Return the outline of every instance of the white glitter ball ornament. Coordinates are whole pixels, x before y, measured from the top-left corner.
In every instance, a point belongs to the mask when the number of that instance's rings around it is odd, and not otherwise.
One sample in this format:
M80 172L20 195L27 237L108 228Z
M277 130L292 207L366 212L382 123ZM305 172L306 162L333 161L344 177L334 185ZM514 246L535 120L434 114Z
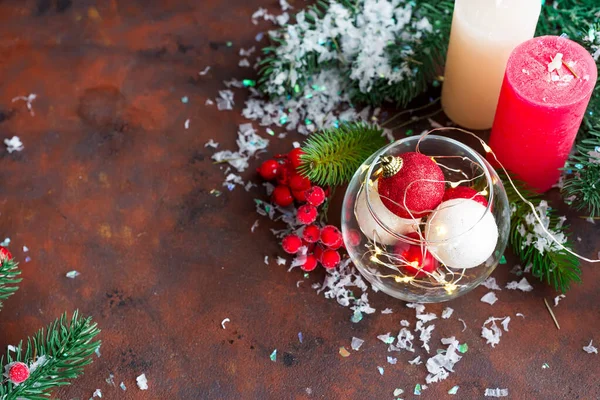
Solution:
M355 215L361 231L371 240L376 239L378 244L391 245L397 243L398 239L386 231L374 218L369 210L366 198L367 198L366 192L369 192L369 200L371 204L371 208L379 220L383 222L388 228L397 234L404 235L415 231L421 219L406 219L399 217L387 209L382 202L377 190L377 182L374 182L372 186L368 187L363 187L356 202L355 209Z
M486 207L470 199L453 199L444 202L433 212L427 222L425 230L425 236L428 242L435 242L428 246L429 251L441 262L449 267L459 269L476 267L485 262L493 253L498 240L498 228L491 212L486 212Z

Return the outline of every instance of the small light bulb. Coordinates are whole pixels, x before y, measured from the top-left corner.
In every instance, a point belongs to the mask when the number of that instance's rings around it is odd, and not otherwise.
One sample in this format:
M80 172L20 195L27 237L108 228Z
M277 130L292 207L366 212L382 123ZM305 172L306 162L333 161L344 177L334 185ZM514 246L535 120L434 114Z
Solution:
M377 256L373 255L370 258L371 261L376 263L380 260L378 260Z
M444 287L448 294L452 294L457 288L457 286L455 284L451 283L447 283Z
M450 184L451 188L455 188L459 186L460 184L460 182L450 182Z
M478 193L483 196L484 196L488 195L488 191L485 189L484 189Z
M492 152L492 149L484 142L482 142L482 145L485 151L488 153Z

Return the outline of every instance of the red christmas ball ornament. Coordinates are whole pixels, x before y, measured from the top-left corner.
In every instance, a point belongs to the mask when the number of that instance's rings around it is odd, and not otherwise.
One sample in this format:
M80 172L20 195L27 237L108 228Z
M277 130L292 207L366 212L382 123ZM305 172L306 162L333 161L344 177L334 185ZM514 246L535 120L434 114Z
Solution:
M321 256L321 264L327 269L332 269L336 267L340 262L341 261L341 257L339 253L335 250L327 249L328 250L324 250Z
M332 225L328 225L321 229L321 234L320 239L321 243L330 248L339 248L343 242L343 238L341 233L338 228Z
M292 195L296 201L302 203L306 202L306 191L292 191Z
M301 269L308 272L314 270L317 266L318 262L317 258L314 255L310 254L308 255L307 255L305 263L301 266Z
M312 187L308 189L305 193L305 195L306 201L316 207L320 206L325 200L326 196L325 197L325 192L321 187L317 186L312 186Z
M283 185L279 185L273 190L272 197L272 201L277 205L282 207L286 207L292 204L294 200L291 193L289 188Z
M306 242L311 243L315 243L319 240L320 236L320 230L318 226L314 225L306 225L303 231L303 238Z
M3 262L7 261L12 260L13 257L9 250L7 248L3 247L0 246L0 262Z
M404 242L400 242L395 247L394 251L397 256L403 258L406 263L400 266L406 273L415 277L421 277L433 272L438 268L439 263L428 250L420 245L416 245ZM414 232L406 236L419 242L421 239L418 233Z
M486 198L474 189L470 187L464 186L459 186L455 188L450 188L446 190L442 200L444 201L461 198L467 199L471 199L478 203L479 203L486 207L488 206L488 202Z
M297 219L299 223L305 225L312 224L316 219L318 215L317 208L309 204L306 204L299 207L297 211Z
M289 177L289 185L292 190L297 191L304 191L308 190L311 186L311 183L309 179L298 174L295 174Z
M278 176L279 170L279 163L273 159L264 161L261 165L257 170L260 176L264 179L268 181L274 180Z
M26 381L30 376L30 372L29 368L25 363L19 362L14 362L7 366L8 374L8 378L12 383L17 385L22 383Z
M285 252L289 254L296 254L300 249L303 244L301 238L296 235L291 234L293 235L288 235L282 239L282 246Z
M378 180L378 192L384 205L392 212L402 218L419 218L425 216L429 210L433 210L441 203L445 190L444 175L441 169L431 158L417 152L410 152L395 156L382 157L381 162L384 174Z
M291 165L294 169L295 171L301 164L301 157L304 153L302 149L300 148L295 148L289 152L287 156L288 159Z

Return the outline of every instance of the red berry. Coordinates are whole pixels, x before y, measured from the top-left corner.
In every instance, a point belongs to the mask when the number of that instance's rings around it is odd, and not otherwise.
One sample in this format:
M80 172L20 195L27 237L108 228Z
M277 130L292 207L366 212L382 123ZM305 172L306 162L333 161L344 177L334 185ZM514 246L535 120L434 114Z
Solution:
M306 201L316 207L320 206L325 200L325 192L321 187L317 186L313 186L305 192L305 195Z
M30 375L29 369L27 365L21 362L12 362L8 367L8 377L10 381L14 384L18 384L22 383L28 379Z
M309 179L298 174L295 174L289 177L289 185L292 190L299 191L303 191L307 190L311 187L311 183Z
M339 263L341 261L341 257L339 253L335 250L333 250L327 249L329 250L324 250L321 256L321 264L327 269L332 269L336 267Z
M450 188L446 190L443 197L443 201L454 199L462 198L467 199L471 199L481 204L486 207L488 206L488 202L486 198L474 189L470 187L464 186L459 186L455 188Z
M293 203L293 198L291 192L287 186L279 185L273 190L272 197L273 202L277 205L283 207L287 207Z
M315 225L307 225L309 226L305 226L303 233L303 239L307 242L311 243L315 243L319 240L320 236L320 229Z
M421 245L415 245L404 242L399 242L394 249L394 253L400 258L404 259L402 263L401 267L406 273L415 277L419 277L427 275L426 273L431 273L436 270L439 264L430 252L425 249L422 249ZM420 236L415 232L411 233L406 236L416 241L421 241Z
M270 159L272 160L267 160L263 162L257 171L264 180L270 181L276 178L278 174L279 168L279 164L277 161Z
M292 194L295 199L299 202L306 202L306 191L292 191Z
M317 208L309 204L306 204L299 207L297 211L297 219L299 223L305 225L312 224L316 219L318 215Z
M288 161L284 160L279 166L278 170L277 179L277 183L281 184L282 185L288 185L290 177L294 174L293 170Z
M338 228L332 225L329 225L324 227L321 231L320 241L327 247L334 247L339 248L343 242L342 235Z
M12 255L9 250L4 247L1 247L0 245L0 262L4 262L12 259L13 258Z
M301 165L302 161L301 162L301 157L304 153L302 149L300 148L295 148L289 152L287 156L291 164L295 171Z
M299 251L301 246L302 246L302 241L298 236L294 235L289 235L285 237L284 237L282 241L282 246L285 252L289 253L290 254L295 254Z
M324 250L322 246L318 245L316 245L313 251L313 254L320 262L322 254Z
M310 254L308 254L305 262L301 267L301 269L305 271L311 271L315 269L317 265L318 261L316 257L314 255Z

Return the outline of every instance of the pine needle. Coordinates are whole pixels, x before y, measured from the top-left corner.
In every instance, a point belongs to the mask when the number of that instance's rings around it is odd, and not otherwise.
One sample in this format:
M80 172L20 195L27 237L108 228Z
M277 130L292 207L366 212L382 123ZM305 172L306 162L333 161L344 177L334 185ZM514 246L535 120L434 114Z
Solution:
M336 129L328 129L312 135L302 147L304 154L301 158L302 162L299 168L300 173L319 185L335 187L349 182L356 171L364 161L376 151L387 144L387 139L383 136L383 130L377 127L363 123L353 123L351 124L343 125Z
M16 292L18 289L17 284L23 280L17 277L21 272L18 268L18 263L14 262L14 260L4 260L0 265L0 309L2 306L2 300L6 299Z

